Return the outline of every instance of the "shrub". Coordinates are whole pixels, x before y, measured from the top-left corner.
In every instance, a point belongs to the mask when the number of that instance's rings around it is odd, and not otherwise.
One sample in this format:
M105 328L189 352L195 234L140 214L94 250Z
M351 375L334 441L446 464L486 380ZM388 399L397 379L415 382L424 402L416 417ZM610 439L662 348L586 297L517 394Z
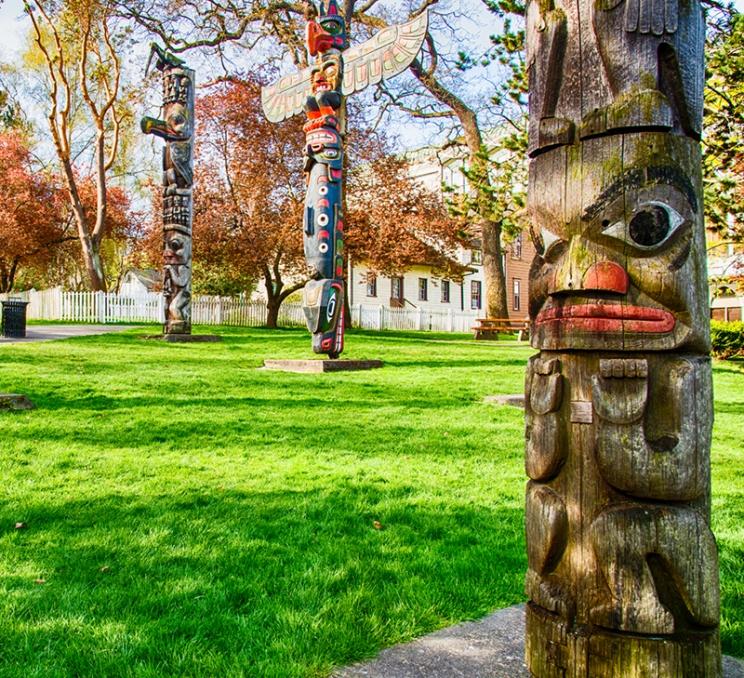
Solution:
M744 322L733 322L711 321L711 333L712 351L715 356L724 360L738 355L744 353Z

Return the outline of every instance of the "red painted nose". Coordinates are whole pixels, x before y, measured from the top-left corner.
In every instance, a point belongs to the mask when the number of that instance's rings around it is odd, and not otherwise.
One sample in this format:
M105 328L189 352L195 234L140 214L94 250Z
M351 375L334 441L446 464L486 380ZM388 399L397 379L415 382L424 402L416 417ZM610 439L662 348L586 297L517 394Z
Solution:
M325 31L316 21L308 21L306 28L306 41L309 52L311 56L315 56L319 53L325 52L333 46L333 36Z
M628 274L623 267L616 263L608 261L604 261L596 264L592 265L585 275L582 286L584 290L597 291L607 291L622 294L626 294L628 290L629 282Z

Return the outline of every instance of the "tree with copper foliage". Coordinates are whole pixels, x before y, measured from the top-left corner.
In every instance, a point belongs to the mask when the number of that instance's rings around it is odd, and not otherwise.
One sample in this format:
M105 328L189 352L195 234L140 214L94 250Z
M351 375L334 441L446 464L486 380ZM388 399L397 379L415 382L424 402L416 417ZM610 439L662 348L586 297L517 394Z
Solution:
M8 292L13 289L18 273L25 267L41 269L50 262L61 245L66 242L75 239L75 235L65 224L62 194L52 177L35 171L28 146L20 134L13 132L2 132L0 136L0 243L0 292Z
M45 74L47 93L47 120L77 231L90 288L97 291L108 289L102 253L106 231L110 176L119 158L123 129L131 115L123 95L121 58L126 31L118 28L110 2L105 0L59 1L24 0L24 8L32 23L35 48ZM91 147L93 172L81 172L82 164L90 160L75 131L83 118L92 131ZM92 212L84 206L80 178L91 175L95 185L95 208Z
M407 93L412 97L406 97L384 85L378 86L378 98L385 96L390 103L418 119L448 121L461 136L468 151L468 160L471 183L475 194L469 216L483 243L483 263L487 286L486 310L489 316L506 317L508 311L501 242L503 226L500 220L493 217L492 200L494 194L488 163L483 160L484 139L478 113L457 90L457 79L446 78L447 67L440 55L434 35L431 31L427 36L424 54L413 62L410 69L419 84ZM184 51L194 47L211 48L222 52L229 45L253 46L267 36L284 48L298 67L307 65L303 36L305 3L299 2L278 4L264 0L236 0L226 4L213 1L186 0L180 5L178 18L157 11L158 0L138 0L119 4L120 11L133 18L151 32L157 34L173 51ZM378 0L347 0L343 4L347 30L353 39L355 31L366 37L393 24L382 11L374 14L382 5ZM421 0L410 8L409 18L439 4L439 0ZM456 8L444 6L443 13Z
M367 160L352 165L347 186L349 197L347 201L345 245L352 260L365 262L372 271L388 276L398 275L413 264L424 262L433 266L434 271L446 278L459 279L465 270L456 260L457 248L466 244L468 236L456 219L451 218L441 198L412 179L405 161L385 151L384 139L373 139L365 143Z
M301 157L297 152L303 141L301 120L291 120L277 126L265 119L260 109L260 82L253 78L223 83L199 100L197 106L197 154L196 171L199 188L195 206L195 260L226 267L235 276L243 275L253 280L262 279L267 298L267 326L275 328L281 303L305 284L301 229L304 188Z
M210 92L197 100L196 162L195 167L198 190L195 194L194 231L195 290L215 294L251 289L258 280L267 291L268 325L275 328L281 304L308 281L302 238L302 214L305 190L301 150L305 140L300 116L276 125L264 118L260 103L260 79L250 76L213 85ZM345 218L347 251L356 261L363 260L380 273L392 274L422 260L431 261L442 271L454 276L462 272L450 258L462 236L455 220L449 218L441 200L409 179L404 162L388 153L383 138L359 132L350 136L349 147L352 168L348 186L348 211ZM161 252L159 223L153 223L146 238L147 263L158 262Z
M85 267L80 254L74 216L65 195L62 179L40 168L34 160L27 139L17 131L0 132L0 275L0 292L8 292L15 288L42 287L61 285L78 289L85 280ZM106 248L101 254L111 261L117 251L123 251L134 227L128 194L118 188L111 188L105 226L107 238ZM91 178L77 177L83 208L89 216L94 214L96 206L96 184Z

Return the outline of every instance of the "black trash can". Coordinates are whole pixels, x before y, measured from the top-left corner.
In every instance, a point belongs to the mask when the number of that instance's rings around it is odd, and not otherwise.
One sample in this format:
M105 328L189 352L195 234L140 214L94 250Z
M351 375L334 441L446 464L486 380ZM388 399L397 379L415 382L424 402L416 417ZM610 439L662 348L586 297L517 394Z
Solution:
M24 338L26 335L26 308L29 302L18 299L12 299L0 302L2 305L2 336L9 338Z

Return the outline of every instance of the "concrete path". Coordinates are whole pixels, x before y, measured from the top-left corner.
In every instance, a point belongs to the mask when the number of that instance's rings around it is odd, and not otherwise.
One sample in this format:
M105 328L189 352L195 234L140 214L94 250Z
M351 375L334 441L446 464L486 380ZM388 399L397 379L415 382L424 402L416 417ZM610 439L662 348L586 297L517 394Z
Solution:
M32 342L48 341L85 336L93 336L132 329L133 326L113 325L29 325L27 328L27 336L24 338L7 338L0 336L0 344Z
M333 674L333 678L529 678L529 673L523 661L525 624L524 604L497 611L480 621L460 624L428 635L414 641L385 650L373 661L342 669ZM725 656L723 667L723 678L744 678L744 662Z

